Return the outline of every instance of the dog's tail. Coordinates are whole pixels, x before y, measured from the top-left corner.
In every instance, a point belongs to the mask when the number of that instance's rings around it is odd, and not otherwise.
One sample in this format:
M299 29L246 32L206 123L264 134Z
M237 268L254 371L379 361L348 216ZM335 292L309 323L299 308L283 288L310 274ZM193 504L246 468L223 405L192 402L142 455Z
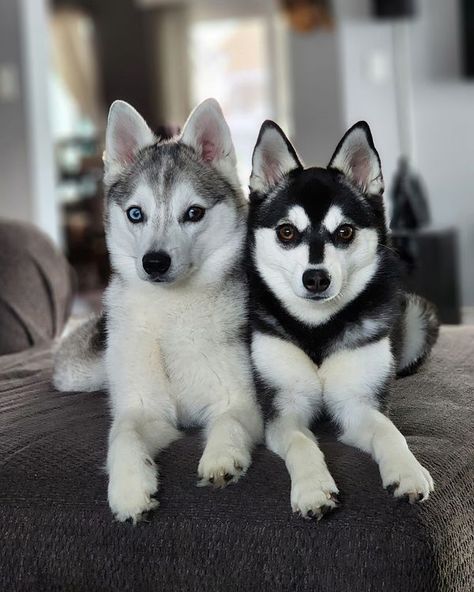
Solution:
M435 306L424 298L414 294L406 293L403 296L402 306L401 335L401 350L398 357L397 377L407 376L415 373L428 356L438 337L439 331L439 319Z
M106 377L104 357L106 338L106 320L104 314L92 316L71 330L66 332L58 344L55 352L53 378L53 384L59 391L94 391L103 389L106 385Z

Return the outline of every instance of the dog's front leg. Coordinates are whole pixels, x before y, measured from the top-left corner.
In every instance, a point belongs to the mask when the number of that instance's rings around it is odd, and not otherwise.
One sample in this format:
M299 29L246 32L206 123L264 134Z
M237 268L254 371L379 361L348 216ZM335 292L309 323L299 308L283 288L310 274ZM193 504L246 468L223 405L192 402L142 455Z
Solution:
M158 483L157 469L154 458L158 451L166 447L180 435L175 425L174 411L168 393L166 376L160 364L160 357L156 353L156 341L143 331L135 344L133 337L134 333L130 331L125 339L117 339L117 331L114 335L114 341L110 340L106 355L106 360L112 407L113 422L110 430L107 466L109 476L108 499L110 507L116 518L121 521L129 519L134 523L144 519L145 513L157 507L158 503L154 497L157 491Z
M378 464L384 488L393 488L395 497L407 497L411 503L427 499L433 488L433 481L429 472L418 461L410 450L404 437L390 420L377 409L379 396L385 389L392 372L393 362L388 338L358 349L342 351L336 354L323 365L322 371L325 381L325 397L331 412L342 428L340 440L345 443L356 447L370 454Z
M206 431L206 445L198 466L199 485L212 485L216 487L223 487L229 483L237 481L247 470L251 463L252 449L261 437L263 431L259 408L254 404L236 404L229 407L224 410L214 411L208 423Z
M393 490L394 497L405 497L412 503L426 500L434 487L432 477L426 468L422 466L410 450L404 437L392 422L384 415L376 409L366 406L351 406L350 412L351 419L345 423L340 439L345 443L357 447L370 454L378 464L384 488Z
M158 507L158 502L155 498L158 487L158 474L154 458L157 453L179 437L179 432L171 423L162 417L154 417L143 410L130 408L127 412L118 414L114 417L109 437L109 444L107 460L107 468L109 476L108 493L108 499L110 507L115 517L120 521L130 519L134 524L145 518L146 513Z
M250 369L250 361L247 347L242 345L217 348L212 355L212 367L206 367L201 383L205 399L212 393L212 402L207 408L205 424L206 442L198 467L199 484L220 487L235 481L246 472L251 462L251 456L254 445L263 439L263 422L261 412L256 400L254 384Z
M285 461L291 480L291 504L293 512L300 514L303 518L314 518L319 519L326 513L338 505L338 489L328 469L322 452L313 433L306 427L301 419L289 414L278 416L266 425L266 440L268 448L280 456Z
M268 448L280 456L285 462L291 478L291 503L293 511L305 517L319 518L337 505L338 489L326 465L323 454L319 447L316 439L308 427L320 409L322 402L322 386L318 376L316 366L300 348L279 338L255 332L252 343L252 356L254 364L262 379L275 394L272 401L275 418L267 423L266 430L266 440Z

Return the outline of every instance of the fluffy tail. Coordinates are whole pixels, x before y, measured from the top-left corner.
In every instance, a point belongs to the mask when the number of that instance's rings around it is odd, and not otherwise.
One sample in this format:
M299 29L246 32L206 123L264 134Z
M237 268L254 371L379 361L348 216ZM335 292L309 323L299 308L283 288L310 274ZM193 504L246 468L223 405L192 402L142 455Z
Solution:
M69 332L65 334L59 343L55 353L53 377L53 384L59 391L94 391L103 389L106 385L106 378L104 357L106 334L105 336L106 325L104 315L91 317Z
M422 297L405 292L402 305L403 309L401 327L401 350L398 357L397 377L407 376L414 373L426 359L430 352L438 337L439 331L439 320L435 306Z

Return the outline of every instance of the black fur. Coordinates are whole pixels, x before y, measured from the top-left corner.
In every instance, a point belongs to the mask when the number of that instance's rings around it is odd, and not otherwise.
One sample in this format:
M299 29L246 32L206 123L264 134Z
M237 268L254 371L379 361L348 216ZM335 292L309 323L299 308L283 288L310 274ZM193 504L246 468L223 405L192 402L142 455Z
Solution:
M330 355L339 349L348 348L353 349L389 336L396 364L400 357L404 340L403 317L408 297L401 289L398 257L391 248L387 226L382 195L365 195L339 171L331 167L334 160L333 156L328 169L316 168L303 169L289 141L296 168L284 175L276 187L270 188L268 196L257 192L251 192L248 225L248 241L249 281L251 298L250 317L253 330L277 336L292 342L304 351L318 366ZM333 240L330 234L319 226L331 206L337 205L356 227L376 229L378 238L378 267L376 273L358 296L347 304L325 323L311 326L294 317L273 293L257 270L255 262L255 231L262 227L275 228L279 220L285 217L289 209L296 205L300 205L313 223L310 230L306 230L300 238L309 243L310 263L321 262L325 242ZM404 369L404 374L410 373L420 366L428 354L437 337L437 326L436 316L430 308L426 315L427 336L425 346L421 355ZM257 373L256 379L265 409L274 394ZM380 162L367 124L361 122L358 126L362 127L367 137L368 143ZM377 320L378 326L376 333L364 331L364 321ZM387 389L389 377L386 384L380 387L377 396L381 404ZM257 146L265 129L272 125L284 135L276 124L266 121L259 136ZM346 134L336 149L335 156L342 147ZM428 310L429 305L420 299L419 304Z
M104 352L106 348L107 336L107 316L105 311L102 311L98 317L95 325L91 335L90 348L91 346L91 353L98 354Z

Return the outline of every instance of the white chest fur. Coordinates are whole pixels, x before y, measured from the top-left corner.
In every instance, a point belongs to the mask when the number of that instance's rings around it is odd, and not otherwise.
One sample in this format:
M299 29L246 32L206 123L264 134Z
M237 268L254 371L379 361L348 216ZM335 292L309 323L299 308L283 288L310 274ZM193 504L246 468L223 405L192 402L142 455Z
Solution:
M375 396L379 388L386 382L392 371L393 358L388 337L358 348L346 348L335 352L323 361L322 366L317 366L304 351L292 343L273 336L255 332L252 341L252 357L255 365L264 380L276 390L274 405L280 413L292 413L304 417L312 417L323 405L337 415L339 407L344 403L345 408L349 408L348 401L353 400L358 403L364 402L370 405L377 405Z
M212 406L223 406L236 396L253 396L247 348L239 335L246 321L246 291L244 286L234 283L193 290L155 286L125 286L117 281L109 287L106 299L109 332L108 345L108 378L117 385L113 375L126 376L125 383L133 382L130 372L137 372L136 382L140 385L140 396L151 400L167 398L179 420L184 423L201 423Z

